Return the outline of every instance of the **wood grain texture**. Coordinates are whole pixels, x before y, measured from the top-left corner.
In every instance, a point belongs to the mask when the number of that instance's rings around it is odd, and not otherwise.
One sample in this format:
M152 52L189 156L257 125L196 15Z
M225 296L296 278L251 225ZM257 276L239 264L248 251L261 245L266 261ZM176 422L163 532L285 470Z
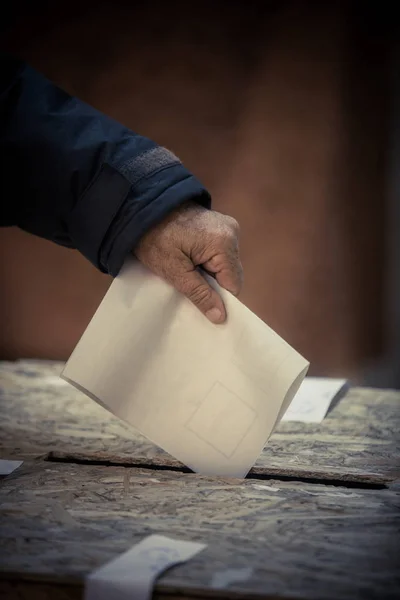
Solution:
M25 459L52 453L55 459L100 461L115 464L182 468L181 464L124 423L58 377L62 367L61 362L21 361L13 363L0 362L0 450L3 457ZM400 392L353 388L336 405L320 425L291 422L282 423L274 433L252 471L251 475L341 480L346 482L389 483L400 478Z
M396 598L400 588L400 556L399 549L400 517L400 494L395 491L352 490L331 486L275 481L266 486L255 480L220 479L169 471L157 472L133 468L54 464L39 461L25 464L2 482L0 488L1 593L10 600L28 596L18 595L18 587L30 581L42 583L48 591L38 598L60 597L70 600L81 597L84 578L90 572L152 533L207 543L207 548L192 560L165 573L157 583L156 590L160 598L180 593L180 597L217 598L351 598ZM217 573L229 569L246 568L253 569L250 578L221 589L215 584ZM55 595L60 584L63 596Z

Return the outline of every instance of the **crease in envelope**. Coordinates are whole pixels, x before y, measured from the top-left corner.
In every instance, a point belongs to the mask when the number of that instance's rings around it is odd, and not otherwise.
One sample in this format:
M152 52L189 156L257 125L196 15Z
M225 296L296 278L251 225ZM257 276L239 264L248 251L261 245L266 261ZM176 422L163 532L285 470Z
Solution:
M210 283L218 289L226 305L228 318L224 325L212 325L184 296L133 259L128 259L118 277L114 280L90 323L63 370L62 377L120 418L132 425L146 437L192 469L203 474L244 477L258 458L269 437L289 406L307 372L309 363L238 300L209 278Z

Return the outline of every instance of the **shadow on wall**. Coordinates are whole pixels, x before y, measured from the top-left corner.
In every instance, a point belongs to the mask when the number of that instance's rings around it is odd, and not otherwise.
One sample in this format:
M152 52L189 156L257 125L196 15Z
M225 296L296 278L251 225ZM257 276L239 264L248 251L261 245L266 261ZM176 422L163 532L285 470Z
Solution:
M231 2L227 11L225 2L188 2L111 3L68 5L62 20L49 8L18 22L5 38L4 45L25 58L60 85L135 130L173 149L211 190L215 208L238 218L242 228L242 253L246 279L242 300L311 361L313 374L358 375L366 362L382 352L382 279L384 239L385 106L385 43L379 31L366 33L374 14L360 18L352 3L260 2ZM0 232L0 278L5 293L1 299L2 357L30 356L67 358L109 284L109 279L98 273L77 254L14 230Z

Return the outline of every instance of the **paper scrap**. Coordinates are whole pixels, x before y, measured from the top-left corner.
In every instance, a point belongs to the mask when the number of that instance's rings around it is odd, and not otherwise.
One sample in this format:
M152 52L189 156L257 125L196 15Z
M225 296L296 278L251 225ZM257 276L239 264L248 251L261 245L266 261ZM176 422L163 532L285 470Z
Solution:
M23 461L10 460L6 460L0 459L0 476L6 476L10 474L15 470L22 465Z
M228 588L231 584L246 581L250 579L253 575L254 569L250 567L245 567L238 569L228 569L221 571L215 573L212 578L211 583L211 588L216 589L224 589Z
M282 421L297 421L313 423L319 423L323 421L333 400L340 394L347 383L346 379L306 377L303 381L289 408L283 416Z
M89 575L85 582L84 600L149 600L152 596L153 585L157 577L165 570L175 565L189 560L205 548L206 544L178 540L159 535L150 535L132 548Z
M222 325L211 324L191 302L160 278L152 274L135 260L129 259L120 275L115 279L65 367L61 376L119 417L132 425L149 439L195 471L205 474L241 477L246 475L262 451L266 442L296 393L308 369L308 362L231 294L220 288L213 279L208 279L219 291L227 307L228 321Z

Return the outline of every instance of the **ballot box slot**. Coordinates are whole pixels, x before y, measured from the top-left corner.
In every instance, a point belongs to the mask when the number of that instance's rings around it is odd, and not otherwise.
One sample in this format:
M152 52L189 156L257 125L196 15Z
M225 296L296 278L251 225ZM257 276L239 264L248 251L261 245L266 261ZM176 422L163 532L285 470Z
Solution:
M388 488L390 483L384 476L374 475L367 476L363 474L359 475L354 474L335 478L324 475L318 476L305 473L300 475L298 470L292 474L288 473L283 473L276 469L271 469L271 472L257 472L256 468L250 471L246 478L247 479L270 481L295 482L320 485L328 485L346 488L380 490ZM79 454L71 454L60 452L50 452L44 457L47 462L101 466L120 467L142 469L147 469L153 471L169 471L189 474L194 472L184 465L179 465L148 463L130 460L124 460L119 457L94 456Z

